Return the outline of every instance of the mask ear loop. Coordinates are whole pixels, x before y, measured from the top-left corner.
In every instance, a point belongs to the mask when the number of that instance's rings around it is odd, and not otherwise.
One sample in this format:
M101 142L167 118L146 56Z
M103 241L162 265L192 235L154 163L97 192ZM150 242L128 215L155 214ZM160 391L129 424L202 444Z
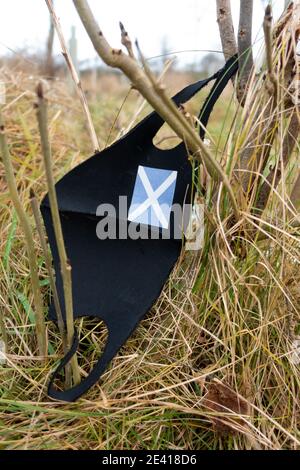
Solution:
M122 334L122 328L115 328L111 325L107 324L108 336L104 351L89 375L78 384L65 391L58 390L54 387L54 383L63 369L68 363L74 355L78 349L79 343L78 333L75 329L72 345L68 352L61 361L56 369L52 374L48 386L48 394L52 399L68 402L72 402L76 400L91 388L97 382L111 360L127 340L128 334ZM186 87L173 97L174 102L178 106L190 99L213 79L217 79L204 104L199 114L199 118L205 128L214 105L230 79L236 72L238 67L237 62L237 56L233 56L226 63L224 67L215 74L207 79L199 81ZM143 135L152 140L161 127L164 123L163 119L154 111L132 130L129 134L133 134L137 130L143 128ZM205 131L201 126L200 131L201 138L204 138ZM132 325L131 332L137 325ZM182 142L179 146L184 145Z
M230 80L236 73L238 69L238 56L237 55L230 57L223 68L219 70L214 74L206 79L198 81L189 85L172 97L173 102L178 106L187 102L197 93L210 83L212 80L216 80L201 109L198 117L202 125L199 132L201 138L203 139L205 135L205 127L206 127L211 113L216 102ZM148 116L139 124L135 127L132 131L143 126L143 137L152 142L154 137L159 131L165 122L155 111ZM182 142L175 148L183 146L184 148L184 143Z
M79 344L79 340L77 331L75 328L72 345L69 351L63 358L51 376L48 385L48 394L51 399L68 402L72 402L76 400L89 390L93 385L97 383L100 377L112 359L117 353L125 342L130 334L128 331L132 331L136 325L132 324L130 328L115 327L106 323L108 331L108 335L104 351L87 377L86 377L78 384L66 390L58 390L54 385L54 383L64 368L69 362L77 351Z
M237 54L228 60L224 68L222 69L223 73L219 73L219 75L204 103L199 113L198 118L201 124L199 131L199 134L202 140L204 139L205 135L205 128L206 128L212 111L214 106L230 80L236 73L238 69L238 59Z

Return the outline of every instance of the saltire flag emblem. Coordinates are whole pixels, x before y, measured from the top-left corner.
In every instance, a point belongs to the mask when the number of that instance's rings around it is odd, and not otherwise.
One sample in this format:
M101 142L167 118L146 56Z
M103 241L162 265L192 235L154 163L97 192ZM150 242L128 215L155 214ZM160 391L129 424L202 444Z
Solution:
M131 203L129 210L128 220L137 223L150 225L167 229L169 225L170 216L175 190L177 175L177 171L154 168L139 165Z

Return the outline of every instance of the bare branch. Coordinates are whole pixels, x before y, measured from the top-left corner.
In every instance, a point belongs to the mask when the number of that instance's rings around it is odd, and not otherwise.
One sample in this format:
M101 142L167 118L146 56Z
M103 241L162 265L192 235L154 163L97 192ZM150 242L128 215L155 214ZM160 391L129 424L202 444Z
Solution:
M284 9L287 9L292 2L292 0L285 0L284 3Z
M119 24L121 32L121 42L126 48L130 57L134 58L134 55L132 47L132 43L127 31L126 31L124 26L122 22L119 22Z
M31 189L30 194L30 198L31 206L36 226L40 241L44 256L46 266L49 276L50 285L52 292L55 309L57 317L59 331L62 339L64 355L68 353L68 347L66 334L60 304L56 287L55 280L52 268L52 263L51 256L48 249L46 236L39 208L39 204L37 199L33 191ZM66 387L70 387L72 382L71 370L70 367L66 367Z
M295 146L300 131L300 127L299 118L297 110L294 110L292 114L287 133L284 138L282 150L282 164L283 168L285 168L291 156ZM266 179L266 181L262 184L256 204L256 208L261 212L265 207L272 189L272 188L276 188L282 176L282 172L280 166L276 165L270 172Z
M145 59L143 55L139 46L138 41L136 41L136 46L138 50L143 66L144 66L145 72L151 83L154 89L161 98L164 103L172 113L176 114L182 126L187 133L194 132L194 130L190 123L186 117L184 110L184 105L181 105L180 109L184 112L178 112L178 108L172 100L170 100L166 93L164 85L158 80L156 78L152 72Z
M77 93L79 98L85 115L93 149L91 150L96 153L99 149L99 144L88 105L86 97L83 90L81 82L67 47L66 43L60 23L59 19L56 14L54 9L52 0L45 0L54 24L60 43L63 55L73 80L75 84Z
M239 79L237 91L237 97L240 103L244 106L247 90L247 86L253 67L252 38L252 28L253 6L253 0L240 0L240 11L238 35L238 44L239 66Z
M46 51L45 70L45 74L47 78L53 78L54 76L53 52L54 34L55 30L54 25L50 14L50 23L49 30L46 47Z
M273 69L273 61L272 52L273 48L272 41L272 11L270 3L266 8L264 18L263 27L265 40L266 58L268 73L269 79L272 85L270 91L274 94L274 98L277 99L278 87L277 81Z
M239 169L245 170L241 175L241 180L244 193L249 196L253 191L254 187L257 188L260 180L257 173L263 173L266 166L277 130L278 120L277 99L277 94L273 94L274 90L273 85L274 81L273 79L272 88L272 95L264 93L264 87L259 90L259 97L253 95L253 101L250 105L250 111L254 104L257 109L253 114L250 125L255 126L254 130L251 135L242 152L239 162ZM291 18L291 11L288 10L283 19L278 24L272 34L269 22L266 33L269 51L268 65L268 69L273 75L272 51L277 52L281 50L282 41L286 41L285 35L286 28ZM286 61L281 64L285 72L290 67ZM264 82L268 91L270 92L270 81L265 80ZM245 120L247 122L249 118L249 110L246 115ZM267 7L267 17L271 14ZM270 34L274 41L271 42ZM253 185L256 181L256 187Z
M292 17L295 10L294 9L294 2L291 1L281 16L278 20L274 31L274 36L277 37L280 35L286 26L288 22L292 20ZM296 0L297 3L300 0Z
M291 157L300 132L299 112L298 107L299 96L298 95L298 80L299 72L297 73L296 47L299 35L299 25L296 14L289 28L290 32L288 39L285 39L285 49L281 52L280 57L281 67L283 68L284 76L282 89L285 91L283 102L286 110L292 110L287 112L287 117L290 117L288 128L282 144L281 165L278 163L270 170L269 174L260 189L256 204L256 208L261 211L265 208L272 189L277 187L282 176L282 168L285 169ZM275 105L278 93L278 84L273 69L272 49L271 38L282 41L278 36L278 29L272 34L270 30L271 12L266 9L265 21L270 24L264 25L265 34L266 38L267 60L268 71L272 88L272 93L275 92L275 98L273 101ZM292 2L283 17L292 20L290 10L295 12ZM281 34L284 30L281 23L279 30ZM276 41L274 47L276 50Z
M228 178L219 164L211 154L198 135L191 126L183 126L181 120L182 116L177 107L176 110L170 109L171 104L167 104L162 99L153 86L150 79L136 61L131 57L122 53L120 49L113 49L108 43L98 25L86 0L72 0L75 6L83 24L98 54L106 64L120 69L130 79L132 84L158 113L170 126L179 137L186 142L188 147L194 156L202 159L213 178L222 181L230 197L234 210L236 218L239 219L239 212L235 198Z
M30 193L30 198L31 206L37 230L39 237L45 260L45 264L48 271L49 276L50 286L52 290L54 303L58 321L58 325L62 338L64 335L64 326L63 319L57 292L56 288L55 281L52 270L52 263L47 244L46 236L44 230L43 225L40 214L39 208L39 204L35 195L32 189Z
M37 117L41 141L42 153L44 163L48 189L50 207L56 241L60 262L65 302L65 306L67 333L67 345L69 351L73 342L74 332L73 304L71 271L67 257L61 224L53 174L52 167L52 159L48 133L47 103L43 91L42 83L40 82L37 88ZM74 383L80 383L80 375L78 367L76 354L71 361Z
M237 46L235 37L233 24L231 10L231 4L230 0L216 0L217 14L217 20L219 27L220 36L225 60L227 60L231 57L237 53Z
M300 212L300 171L299 174L294 185L291 195L291 201L295 207L298 212Z
M4 167L6 180L8 185L9 192L24 233L28 258L35 308L35 312L36 332L39 354L45 358L47 354L46 332L42 297L39 284L39 280L37 267L38 265L34 247L34 243L29 218L23 208L19 197L8 145L6 140L5 127L2 118L1 111L0 114L0 146L2 159Z

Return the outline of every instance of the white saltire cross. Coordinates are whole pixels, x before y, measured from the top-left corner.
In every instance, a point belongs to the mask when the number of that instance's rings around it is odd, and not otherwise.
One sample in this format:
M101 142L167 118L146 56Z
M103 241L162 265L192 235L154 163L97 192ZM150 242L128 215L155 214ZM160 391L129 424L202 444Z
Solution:
M139 166L130 208L129 209L128 220L138 223L149 224L149 211L153 211L156 216L156 220L153 220L153 215L151 218L151 225L161 226L162 228L167 229L168 228L169 220L174 194L177 175L177 171L160 169L141 166ZM160 197L163 200L159 201Z

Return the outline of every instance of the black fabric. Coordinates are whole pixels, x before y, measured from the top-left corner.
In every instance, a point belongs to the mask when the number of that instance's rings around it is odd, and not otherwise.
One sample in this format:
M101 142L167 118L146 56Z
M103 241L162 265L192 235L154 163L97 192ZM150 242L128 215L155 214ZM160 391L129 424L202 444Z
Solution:
M49 396L57 400L74 401L95 384L111 360L123 345L158 297L181 251L182 241L171 236L170 239L113 239L99 240L96 235L96 226L100 218L95 214L99 204L108 203L117 208L119 195L127 196L131 200L139 164L147 167L177 171L177 177L173 203L183 204L191 201L191 189L192 171L184 143L170 150L160 150L153 145L152 140L164 122L157 112L153 112L127 134L115 143L101 152L96 154L72 170L56 184L56 189L66 249L72 268L74 319L84 316L97 317L105 323L108 330L108 339L103 353L89 375L77 385L63 392L55 388L54 381L76 351L78 346L78 339L76 334L71 348L51 377L48 389ZM206 125L217 98L237 69L237 59L233 56L223 68L211 77L197 82L186 87L173 98L177 106L187 101L212 80L216 81L200 113L201 122ZM64 296L57 249L48 199L47 195L42 202L41 208L52 253L56 275L56 283L60 302L64 315ZM57 321L53 303L48 310L50 319ZM117 214L118 222L127 226L129 222ZM171 216L170 223L170 234L174 232L174 222ZM161 234L165 229L158 229ZM204 134L200 128L202 139Z

